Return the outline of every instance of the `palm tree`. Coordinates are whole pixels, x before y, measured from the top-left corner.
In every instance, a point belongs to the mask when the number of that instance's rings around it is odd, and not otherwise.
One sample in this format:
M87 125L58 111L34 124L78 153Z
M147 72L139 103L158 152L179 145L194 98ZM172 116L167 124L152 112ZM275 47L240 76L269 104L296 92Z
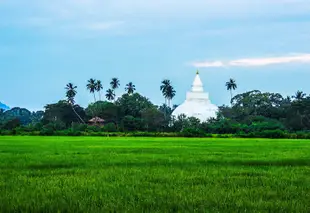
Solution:
M174 104L172 107L173 112L179 105L178 104Z
M110 83L112 89L115 90L119 88L120 84L120 82L118 78L112 78L111 82Z
M303 92L298 90L295 94L295 95L291 97L294 98L296 100L301 100L305 98L306 94Z
M96 80L98 81L95 83L95 88L98 93L99 93L99 99L101 102L101 91L103 88L103 86L100 80Z
M106 98L110 101L114 100L115 99L115 95L114 90L110 89L109 88L106 92Z
M160 87L160 89L165 99L165 104L167 104L168 97L167 96L167 89L171 84L170 80L166 79L161 82L162 84Z
M171 100L175 97L176 93L176 92L173 87L172 85L169 85L166 90L166 94L165 92L168 102L168 105L171 109Z
M73 111L82 122L82 123L86 123L84 121L79 115L76 111L74 107L75 103L75 97L77 93L76 88L77 90L77 86L75 86L71 83L68 83L65 88L66 90L66 95L68 103L71 105Z
M291 98L292 97L288 96L287 97L283 99L283 102L287 104L291 103Z
M233 90L237 89L237 85L235 80L234 79L230 79L227 83L226 81L226 86L227 90L230 90L231 98L231 104L232 102L233 97L232 90Z
M91 92L89 93L93 93L94 97L94 101L96 102L96 98L95 94L96 88L96 80L92 78L89 80L88 79L87 89Z
M163 104L163 105L159 107L159 111L161 111L164 115L165 119L167 118L167 114L169 116L171 116L171 115L173 111L169 106L166 105L168 104Z
M133 94L136 89L134 84L131 82L129 82L126 86L125 90L126 90L128 94Z

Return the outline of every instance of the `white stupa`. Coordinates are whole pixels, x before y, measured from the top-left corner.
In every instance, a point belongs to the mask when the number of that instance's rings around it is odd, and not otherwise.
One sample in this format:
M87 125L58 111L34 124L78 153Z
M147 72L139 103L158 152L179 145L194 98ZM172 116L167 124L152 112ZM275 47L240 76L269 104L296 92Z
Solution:
M204 92L203 84L199 76L199 72L197 70L196 76L193 83L191 91L187 93L185 102L176 108L172 114L176 119L179 115L184 114L188 117L194 117L198 118L202 122L206 121L210 118L215 118L218 111L218 107L216 105L212 104L209 98L209 94Z

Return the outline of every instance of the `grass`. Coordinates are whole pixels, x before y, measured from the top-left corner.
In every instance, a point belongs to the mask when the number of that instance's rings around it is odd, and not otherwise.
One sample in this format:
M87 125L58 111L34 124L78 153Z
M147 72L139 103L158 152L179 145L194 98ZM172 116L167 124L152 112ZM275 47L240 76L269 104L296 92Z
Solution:
M310 141L302 140L224 139L191 139L169 138L117 138L63 137L0 137L0 212L92 212L226 212L310 212Z

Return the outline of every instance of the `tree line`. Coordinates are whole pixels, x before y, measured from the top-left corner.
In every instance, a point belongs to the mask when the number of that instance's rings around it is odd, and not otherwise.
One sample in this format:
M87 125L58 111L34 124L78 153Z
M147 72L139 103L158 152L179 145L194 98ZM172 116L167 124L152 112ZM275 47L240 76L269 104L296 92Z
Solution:
M229 105L220 106L217 117L202 122L196 118L183 115L173 118L172 113L177 106L171 104L171 100L175 97L176 93L171 81L166 79L161 82L159 88L166 102L158 107L147 98L138 93L134 84L130 82L125 85L125 93L116 99L115 91L120 88L120 82L118 78L113 78L105 95L106 100L102 100L102 94L103 86L100 80L90 79L86 85L87 90L94 96L94 102L84 109L74 101L78 88L72 83L68 83L65 88L66 99L59 102L45 105L45 111L31 112L26 109L16 108L6 111L0 110L0 120L1 134L21 134L52 135L56 134L65 135L91 135L113 133L143 132L145 134L154 133L175 136L199 136L226 135L241 137L285 137L300 138L309 136L310 124L310 96L301 91L297 91L295 95L284 97L278 93L262 92L258 90L254 90L239 94L233 95L233 91L237 88L236 80L230 79L225 83L225 87L230 93L231 100ZM88 121L95 117L104 119L104 126L89 125Z

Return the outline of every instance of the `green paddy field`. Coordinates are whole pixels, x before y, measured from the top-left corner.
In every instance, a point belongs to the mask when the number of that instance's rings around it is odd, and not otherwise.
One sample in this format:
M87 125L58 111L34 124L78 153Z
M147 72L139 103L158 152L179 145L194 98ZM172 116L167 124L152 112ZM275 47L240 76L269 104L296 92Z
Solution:
M212 212L299 212L310 213L310 141L304 140L227 139L147 138L52 137L0 137L0 212L6 213L15 212L88 212L92 213L101 212Z

